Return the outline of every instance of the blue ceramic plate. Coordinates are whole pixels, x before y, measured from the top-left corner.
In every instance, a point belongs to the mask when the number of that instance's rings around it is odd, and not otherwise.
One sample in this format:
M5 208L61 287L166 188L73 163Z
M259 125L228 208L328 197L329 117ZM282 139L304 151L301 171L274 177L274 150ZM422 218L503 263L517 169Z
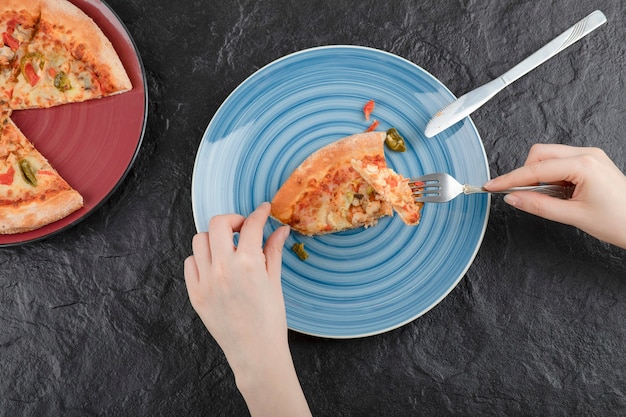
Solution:
M209 219L214 215L233 212L248 215L262 202L269 201L295 168L312 152L342 137L364 131L369 125L363 114L363 105L372 98L377 103L371 118L380 121L379 131L395 126L406 140L408 150L402 154L386 150L387 165L405 176L414 177L425 173L448 172L462 182L480 184L488 180L488 165L481 139L469 117L431 140L424 136L425 125L434 113L455 98L436 78L413 63L392 54L370 48L351 46L330 46L309 49L286 56L263 67L237 87L217 111L204 134L196 157L192 186L193 213L197 229L206 232ZM459 196L446 204L428 204L423 208L421 224L416 227L405 226L397 216L384 219L375 227L309 238L292 231L284 251L282 280L289 328L307 334L332 338L351 338L377 334L396 328L417 318L439 303L462 278L474 259L485 231L490 201L487 195ZM304 263L289 249L296 242L304 242L309 258ZM272 219L265 228L266 239L280 224Z

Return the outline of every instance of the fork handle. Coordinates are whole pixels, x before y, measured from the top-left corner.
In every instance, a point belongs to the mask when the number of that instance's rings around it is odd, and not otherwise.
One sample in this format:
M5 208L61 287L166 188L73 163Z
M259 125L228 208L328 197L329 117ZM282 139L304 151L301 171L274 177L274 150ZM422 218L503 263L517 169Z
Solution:
M572 196L575 186L566 186L554 184L540 184L542 185L513 187L508 189L497 191L490 191L482 187L467 185L462 186L464 194L486 193L499 194L506 194L517 191L531 191L563 199L568 199Z

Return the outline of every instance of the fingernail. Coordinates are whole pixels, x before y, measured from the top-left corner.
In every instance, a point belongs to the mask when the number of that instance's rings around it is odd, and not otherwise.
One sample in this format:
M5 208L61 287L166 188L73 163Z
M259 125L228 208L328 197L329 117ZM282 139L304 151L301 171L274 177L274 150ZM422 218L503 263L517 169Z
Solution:
M492 178L491 180L490 180L483 185L483 187L488 188L489 188L490 184L491 186L494 181Z
M506 203L514 207L520 207L521 203L521 199L515 195L507 194L503 198Z

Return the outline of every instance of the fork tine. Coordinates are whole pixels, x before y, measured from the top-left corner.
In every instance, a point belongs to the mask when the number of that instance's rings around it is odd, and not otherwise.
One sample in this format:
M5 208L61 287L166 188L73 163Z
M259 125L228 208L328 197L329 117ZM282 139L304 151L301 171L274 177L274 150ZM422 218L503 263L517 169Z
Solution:
M414 183L410 185L410 187L413 193L413 195L422 194L420 195L431 194L440 194L441 188L442 187L436 184L426 184L428 183L420 184Z
M437 203L442 203L450 201L463 191L463 186L451 176L446 173L433 173L414 178L410 182L413 195L415 201L424 203L428 202Z
M432 190L428 190L421 192L413 192L414 202L440 202L442 197L439 189L434 189Z
M408 184L412 190L414 195L417 194L423 194L427 190L437 190L441 188L439 175L435 174L428 174L423 176L410 179L409 184Z
M438 203L442 202L439 194L435 194L437 195L416 196L414 197L414 201L418 203Z
M427 174L419 177L417 177L411 179L411 183L418 182L434 182L438 183L440 182L441 174L435 173L431 174Z
M411 188L415 202L420 202L424 203L429 202L436 202L441 200L441 187L439 177L435 174L430 174L412 179L409 184Z

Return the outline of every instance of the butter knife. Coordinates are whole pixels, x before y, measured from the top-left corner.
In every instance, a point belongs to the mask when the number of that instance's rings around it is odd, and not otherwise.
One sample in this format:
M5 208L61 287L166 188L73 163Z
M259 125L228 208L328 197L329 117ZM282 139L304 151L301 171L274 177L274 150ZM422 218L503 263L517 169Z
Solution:
M581 20L524 60L497 78L465 94L454 101L435 114L428 123L425 129L425 135L430 138L450 127L475 111L505 87L579 40L606 22L606 17L601 11L596 10Z

